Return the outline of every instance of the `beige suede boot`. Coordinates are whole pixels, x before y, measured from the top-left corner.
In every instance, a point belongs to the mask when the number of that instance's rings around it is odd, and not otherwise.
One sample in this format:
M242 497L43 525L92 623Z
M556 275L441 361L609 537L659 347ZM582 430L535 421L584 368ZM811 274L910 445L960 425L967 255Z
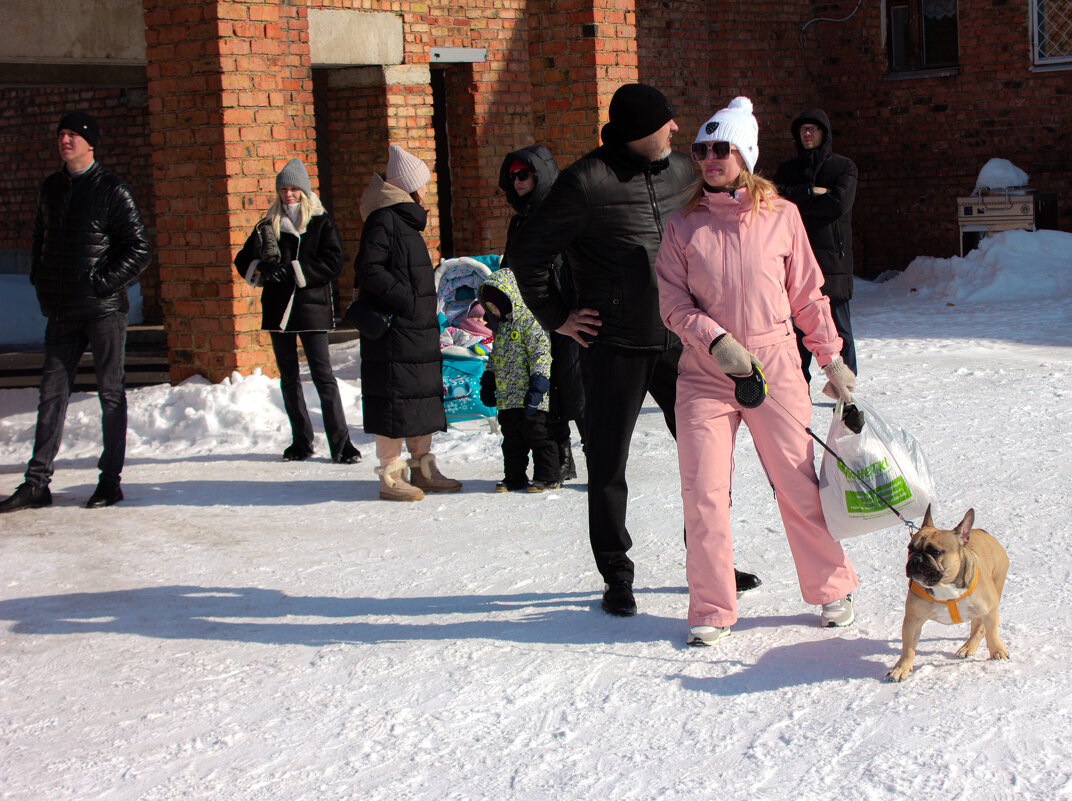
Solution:
M437 492L442 493L457 492L462 489L462 482L445 477L438 469L434 454L428 453L417 459L411 458L408 463L411 473L411 482L413 486L418 487L426 492Z
M406 462L397 458L385 467L377 467L375 471L381 480L379 491L379 499L401 501L417 501L424 498L424 493L421 489L410 484L407 480L408 467Z

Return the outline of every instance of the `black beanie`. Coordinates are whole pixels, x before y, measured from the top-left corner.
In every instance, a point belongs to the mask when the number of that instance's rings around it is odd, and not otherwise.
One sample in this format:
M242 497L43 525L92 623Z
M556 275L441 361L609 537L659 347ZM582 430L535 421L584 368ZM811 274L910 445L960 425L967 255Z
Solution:
M57 127L57 134L63 129L70 130L80 135L94 149L98 146L100 139L99 129L96 121L90 114L80 111L64 114Z
M674 117L674 107L660 91L648 85L638 83L622 85L613 95L609 108L609 122L603 127L601 135L605 144L618 145L644 138L656 132Z

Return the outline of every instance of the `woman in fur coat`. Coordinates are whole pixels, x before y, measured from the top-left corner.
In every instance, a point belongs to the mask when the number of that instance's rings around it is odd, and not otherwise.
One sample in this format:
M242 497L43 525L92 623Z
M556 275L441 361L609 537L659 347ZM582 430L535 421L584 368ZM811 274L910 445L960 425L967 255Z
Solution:
M279 372L284 405L292 430L293 443L284 450L283 460L304 460L314 454L314 437L300 378L297 343L300 339L319 398L332 461L348 464L360 462L361 454L351 442L337 383L332 371L327 332L335 327L331 281L340 273L344 257L337 228L312 190L307 172L301 160L294 157L276 176L276 196L265 217L258 223L233 262L247 283L262 288L262 329L269 331Z

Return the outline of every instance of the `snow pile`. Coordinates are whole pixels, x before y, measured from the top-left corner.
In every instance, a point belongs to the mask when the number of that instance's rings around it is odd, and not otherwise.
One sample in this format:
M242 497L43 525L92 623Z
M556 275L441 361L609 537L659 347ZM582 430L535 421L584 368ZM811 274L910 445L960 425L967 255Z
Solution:
M984 166L978 175L973 194L978 194L982 191L1028 186L1029 175L1006 159L992 158Z
M888 272L879 278L883 285L900 293L917 292L921 294L931 294L952 302L990 303L1067 300L1072 293L1072 234L1056 231L1006 231L982 239L978 247L963 257L942 258L920 257L913 260L903 272Z

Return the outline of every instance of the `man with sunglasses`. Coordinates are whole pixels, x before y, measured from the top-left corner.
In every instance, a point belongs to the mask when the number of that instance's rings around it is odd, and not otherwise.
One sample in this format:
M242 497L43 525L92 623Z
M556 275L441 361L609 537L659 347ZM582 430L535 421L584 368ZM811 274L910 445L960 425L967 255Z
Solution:
M849 159L832 152L832 137L828 117L822 109L810 109L794 119L790 129L797 149L797 157L783 162L778 168L774 181L783 197L797 205L812 247L825 279L822 291L830 300L830 308L836 330L843 342L841 355L847 367L855 374L857 365L849 305L853 290L853 261L851 220L858 173L856 165ZM811 353L803 344L803 333L797 328L796 334L805 380L810 382Z
M609 106L609 121L601 131L603 145L585 155L562 172L545 200L513 237L509 262L527 305L545 328L574 338L581 346L580 364L586 404L585 441L588 472L589 535L597 567L605 582L602 609L613 615L632 616L637 610L633 593L634 565L627 554L632 542L625 524L628 495L625 473L630 441L646 395L650 393L661 409L671 435L676 431L674 408L681 341L664 327L660 314L654 263L667 218L694 194L698 181L688 158L671 150L671 138L678 129L671 104L659 90L643 84L626 84L617 89ZM553 258L565 251L573 273L577 301L569 303L554 285ZM756 577L740 573L744 590L758 585Z

